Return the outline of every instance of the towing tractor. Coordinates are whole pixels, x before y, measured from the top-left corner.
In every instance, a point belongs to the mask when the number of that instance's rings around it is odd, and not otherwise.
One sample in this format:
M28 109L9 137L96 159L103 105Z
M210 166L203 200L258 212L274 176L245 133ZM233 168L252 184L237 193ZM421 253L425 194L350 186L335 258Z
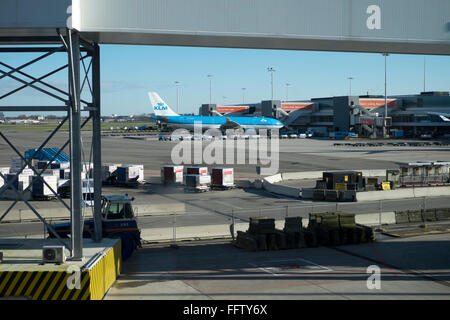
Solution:
M106 195L102 197L102 229L103 237L112 238L121 238L122 254L122 260L127 260L138 247L141 247L140 231L137 225L134 211L131 203L134 199L134 197L131 198L127 195ZM56 233L62 238L68 238L71 232L71 225L69 221L68 223L51 224ZM84 220L83 234L83 238L93 238L94 234L94 219ZM55 238L54 234L48 230L49 236L51 238Z

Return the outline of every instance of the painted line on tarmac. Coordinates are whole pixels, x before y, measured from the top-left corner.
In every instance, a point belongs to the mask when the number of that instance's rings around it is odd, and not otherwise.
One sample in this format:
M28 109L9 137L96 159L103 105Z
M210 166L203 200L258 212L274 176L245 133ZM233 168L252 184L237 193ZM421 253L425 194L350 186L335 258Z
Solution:
M327 267L317 264L309 260L301 258L293 258L291 259L281 259L265 261L259 264L251 263L247 263L258 269L271 274L275 276L285 276L288 274L282 273L278 273L280 274L270 271L273 270L280 269L277 267L266 267L264 266L265 264L285 262L291 262L300 261L298 260L305 262L310 265L314 266L320 269L321 270L311 268L310 266L304 266L305 269L311 269L307 271L299 271L299 273L306 273L308 274L312 273L329 272L335 271Z
M230 203L222 202L224 201L215 200L213 201L223 205L231 207L237 209L244 210L247 208L244 208L234 205Z

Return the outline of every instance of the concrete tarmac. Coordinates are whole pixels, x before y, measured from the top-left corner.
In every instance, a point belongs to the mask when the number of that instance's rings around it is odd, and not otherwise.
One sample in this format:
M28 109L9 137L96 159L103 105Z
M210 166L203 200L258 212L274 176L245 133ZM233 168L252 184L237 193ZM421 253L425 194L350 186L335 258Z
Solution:
M441 146L413 147L390 146L370 147L334 147L335 139L293 139L279 140L279 172L328 170L368 169L377 169L396 168L396 161L420 161L443 160L450 158L450 147ZM120 136L102 136L102 161L106 163L143 164L147 175L159 174L161 165L171 164L171 151L178 142L159 141L155 138L148 140L125 139ZM4 134L16 145L21 152L31 148L37 148L50 132L9 131ZM234 154L245 153L245 164L232 165L235 169L237 177L258 177L254 164L249 164L248 151L245 146L238 146L236 141ZM5 142L0 140L0 166L10 166L12 157L17 156ZM54 136L47 147L60 147L68 138L68 131L61 131ZM84 161L89 161L91 134L87 132L82 132L82 140L84 148ZM210 142L204 141L203 146L207 146ZM69 149L64 150L67 154ZM393 142L398 140L389 140ZM224 143L224 151L226 147Z
M124 265L122 273L106 297L107 300L126 299L144 300L149 299L234 299L239 300L252 299L275 300L302 299L365 300L406 299L404 300L427 299L433 300L450 299L450 287L449 234L401 239L392 239L379 241L375 243L351 246L308 248L293 250L249 252L234 247L228 242L212 242L181 244L178 250L165 246L148 246L138 251ZM367 268L374 265L380 268L380 288L368 285L368 277L373 274Z
M401 239L386 239L372 245L342 246L337 249L323 247L269 252L246 252L233 247L227 242L208 242L184 244L177 250L164 245L143 247L124 265L123 274L108 294L106 299L409 299L449 299L449 234ZM286 215L307 217L309 213L338 210L356 213L375 213L379 211L379 202L355 203L332 203L298 200L270 194L262 190L242 189L195 194L186 194L180 189L167 189L159 185L160 166L172 163L171 152L177 142L165 142L154 139L136 140L117 137L102 137L102 161L106 163L143 164L145 168L145 179L150 182L149 188L137 190L127 189L105 189L104 193L118 194L125 193L135 197L137 206L155 203L179 204L185 207L181 212L163 207L161 214L148 214L138 209L138 224L147 232L160 228L169 228L174 225L184 227L229 224L233 215L238 222L246 222L251 216L265 216L283 219ZM280 140L279 149L279 172L362 169L385 169L397 167L396 161L429 161L450 159L450 148L434 146L426 147L335 147L333 140L320 139ZM0 223L0 237L43 237L42 223ZM30 148L37 148L49 133L9 131L5 134L22 152ZM249 164L246 148L235 146L235 153L245 153L245 163L233 165L236 179L251 179L261 178L256 172L256 164ZM419 209L424 204L418 198L382 202L382 211ZM381 289L369 289L367 267L374 264L381 267ZM14 153L4 141L0 141L0 166L10 166ZM450 197L427 198L426 208L448 207ZM68 132L59 132L47 147L60 147L68 138ZM83 131L84 161L89 161L90 149L90 134ZM54 203L40 202L39 212L56 207ZM8 204L0 200L0 208Z
M307 217L308 213L339 210L355 213L379 213L379 202L355 203L335 203L299 200L271 194L263 190L247 189L239 189L201 193L184 193L182 188L165 188L160 185L160 166L171 163L171 150L178 143L158 141L156 137L144 140L126 139L119 136L102 137L102 159L103 163L144 164L146 179L150 184L139 190L121 188L104 188L103 194L118 194L127 193L136 199L134 204L138 209L139 225L145 229L173 226L173 216L177 215L176 226L218 225L230 222L233 214L237 220L245 221L254 216L265 216L283 219L286 215ZM396 147L392 146L370 147L334 147L335 140L315 139L288 139L279 141L279 170L283 172L356 169L383 169L396 167L395 161L440 160L450 159L450 148L433 146L427 147ZM34 215L22 202L5 219L9 224L0 223L0 236L38 236L42 234L43 225L30 223L30 219L35 219ZM22 152L30 148L36 148L50 132L39 132L7 131L6 135ZM41 214L51 219L69 219L69 212L57 201L32 202ZM390 211L420 208L423 204L421 199L382 201L382 211ZM247 163L234 165L236 180L261 178L256 172L256 165ZM0 166L10 166L11 158L16 156L5 142L0 141ZM426 208L438 208L448 206L450 198L446 197L427 198ZM68 137L68 132L61 131L54 136L47 147L57 147L63 144ZM89 161L90 147L90 133L82 132L85 161ZM0 201L0 212L3 213L10 205L11 201ZM235 154L247 151L236 145ZM90 216L90 210L86 210L86 217ZM17 224L20 220L26 224ZM205 147L210 142L203 142ZM248 163L248 153L245 158Z
M186 206L186 212L170 212L145 215L139 210L137 220L139 226L142 230L142 237L146 240L152 240L157 229L164 228L196 227L215 226L231 223L233 215L236 222L248 222L250 217L271 217L281 221L287 216L299 216L307 218L310 213L315 213L339 210L357 214L378 214L380 207L379 201L360 203L331 203L311 201L304 201L279 197L272 195L260 190L256 193L236 190L232 190L198 194L196 199L191 198L192 194L177 194L167 195L167 203L178 201ZM0 223L0 236L5 237L44 237L44 229L41 222L27 222L18 223L14 222L6 223ZM382 212L389 212L400 210L414 210L423 206L423 199L403 199L382 202ZM450 201L450 197L439 197L437 198L427 198L426 203L427 208L447 208ZM67 211L63 211L66 216L65 220L70 219ZM59 222L60 220L48 219L53 222ZM130 191L130 195L140 198ZM206 235L198 234L198 238Z

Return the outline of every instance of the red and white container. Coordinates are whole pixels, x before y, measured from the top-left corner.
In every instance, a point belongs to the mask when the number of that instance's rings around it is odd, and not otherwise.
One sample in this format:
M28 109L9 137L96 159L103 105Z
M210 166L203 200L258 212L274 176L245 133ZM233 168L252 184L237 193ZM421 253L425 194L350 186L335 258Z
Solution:
M161 180L162 184L174 184L178 183L182 184L183 182L183 172L184 168L183 166L171 165L166 165L168 166L163 166L161 169Z
M213 183L211 183L213 187L234 187L234 169L232 168L214 168L211 170L212 182Z
M186 175L208 175L208 169L207 167L193 166L191 167L186 167Z

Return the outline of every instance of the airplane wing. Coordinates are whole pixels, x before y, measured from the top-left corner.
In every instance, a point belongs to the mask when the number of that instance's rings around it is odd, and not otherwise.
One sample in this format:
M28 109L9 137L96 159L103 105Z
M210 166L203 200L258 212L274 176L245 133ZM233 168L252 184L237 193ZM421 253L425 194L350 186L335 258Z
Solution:
M226 116L226 121L221 127L221 129L233 129L240 128L241 126L240 124L234 121L232 121L227 117Z
M432 115L436 115L440 117L442 120L446 122L450 121L450 114L446 113L432 112L426 112L426 114Z

